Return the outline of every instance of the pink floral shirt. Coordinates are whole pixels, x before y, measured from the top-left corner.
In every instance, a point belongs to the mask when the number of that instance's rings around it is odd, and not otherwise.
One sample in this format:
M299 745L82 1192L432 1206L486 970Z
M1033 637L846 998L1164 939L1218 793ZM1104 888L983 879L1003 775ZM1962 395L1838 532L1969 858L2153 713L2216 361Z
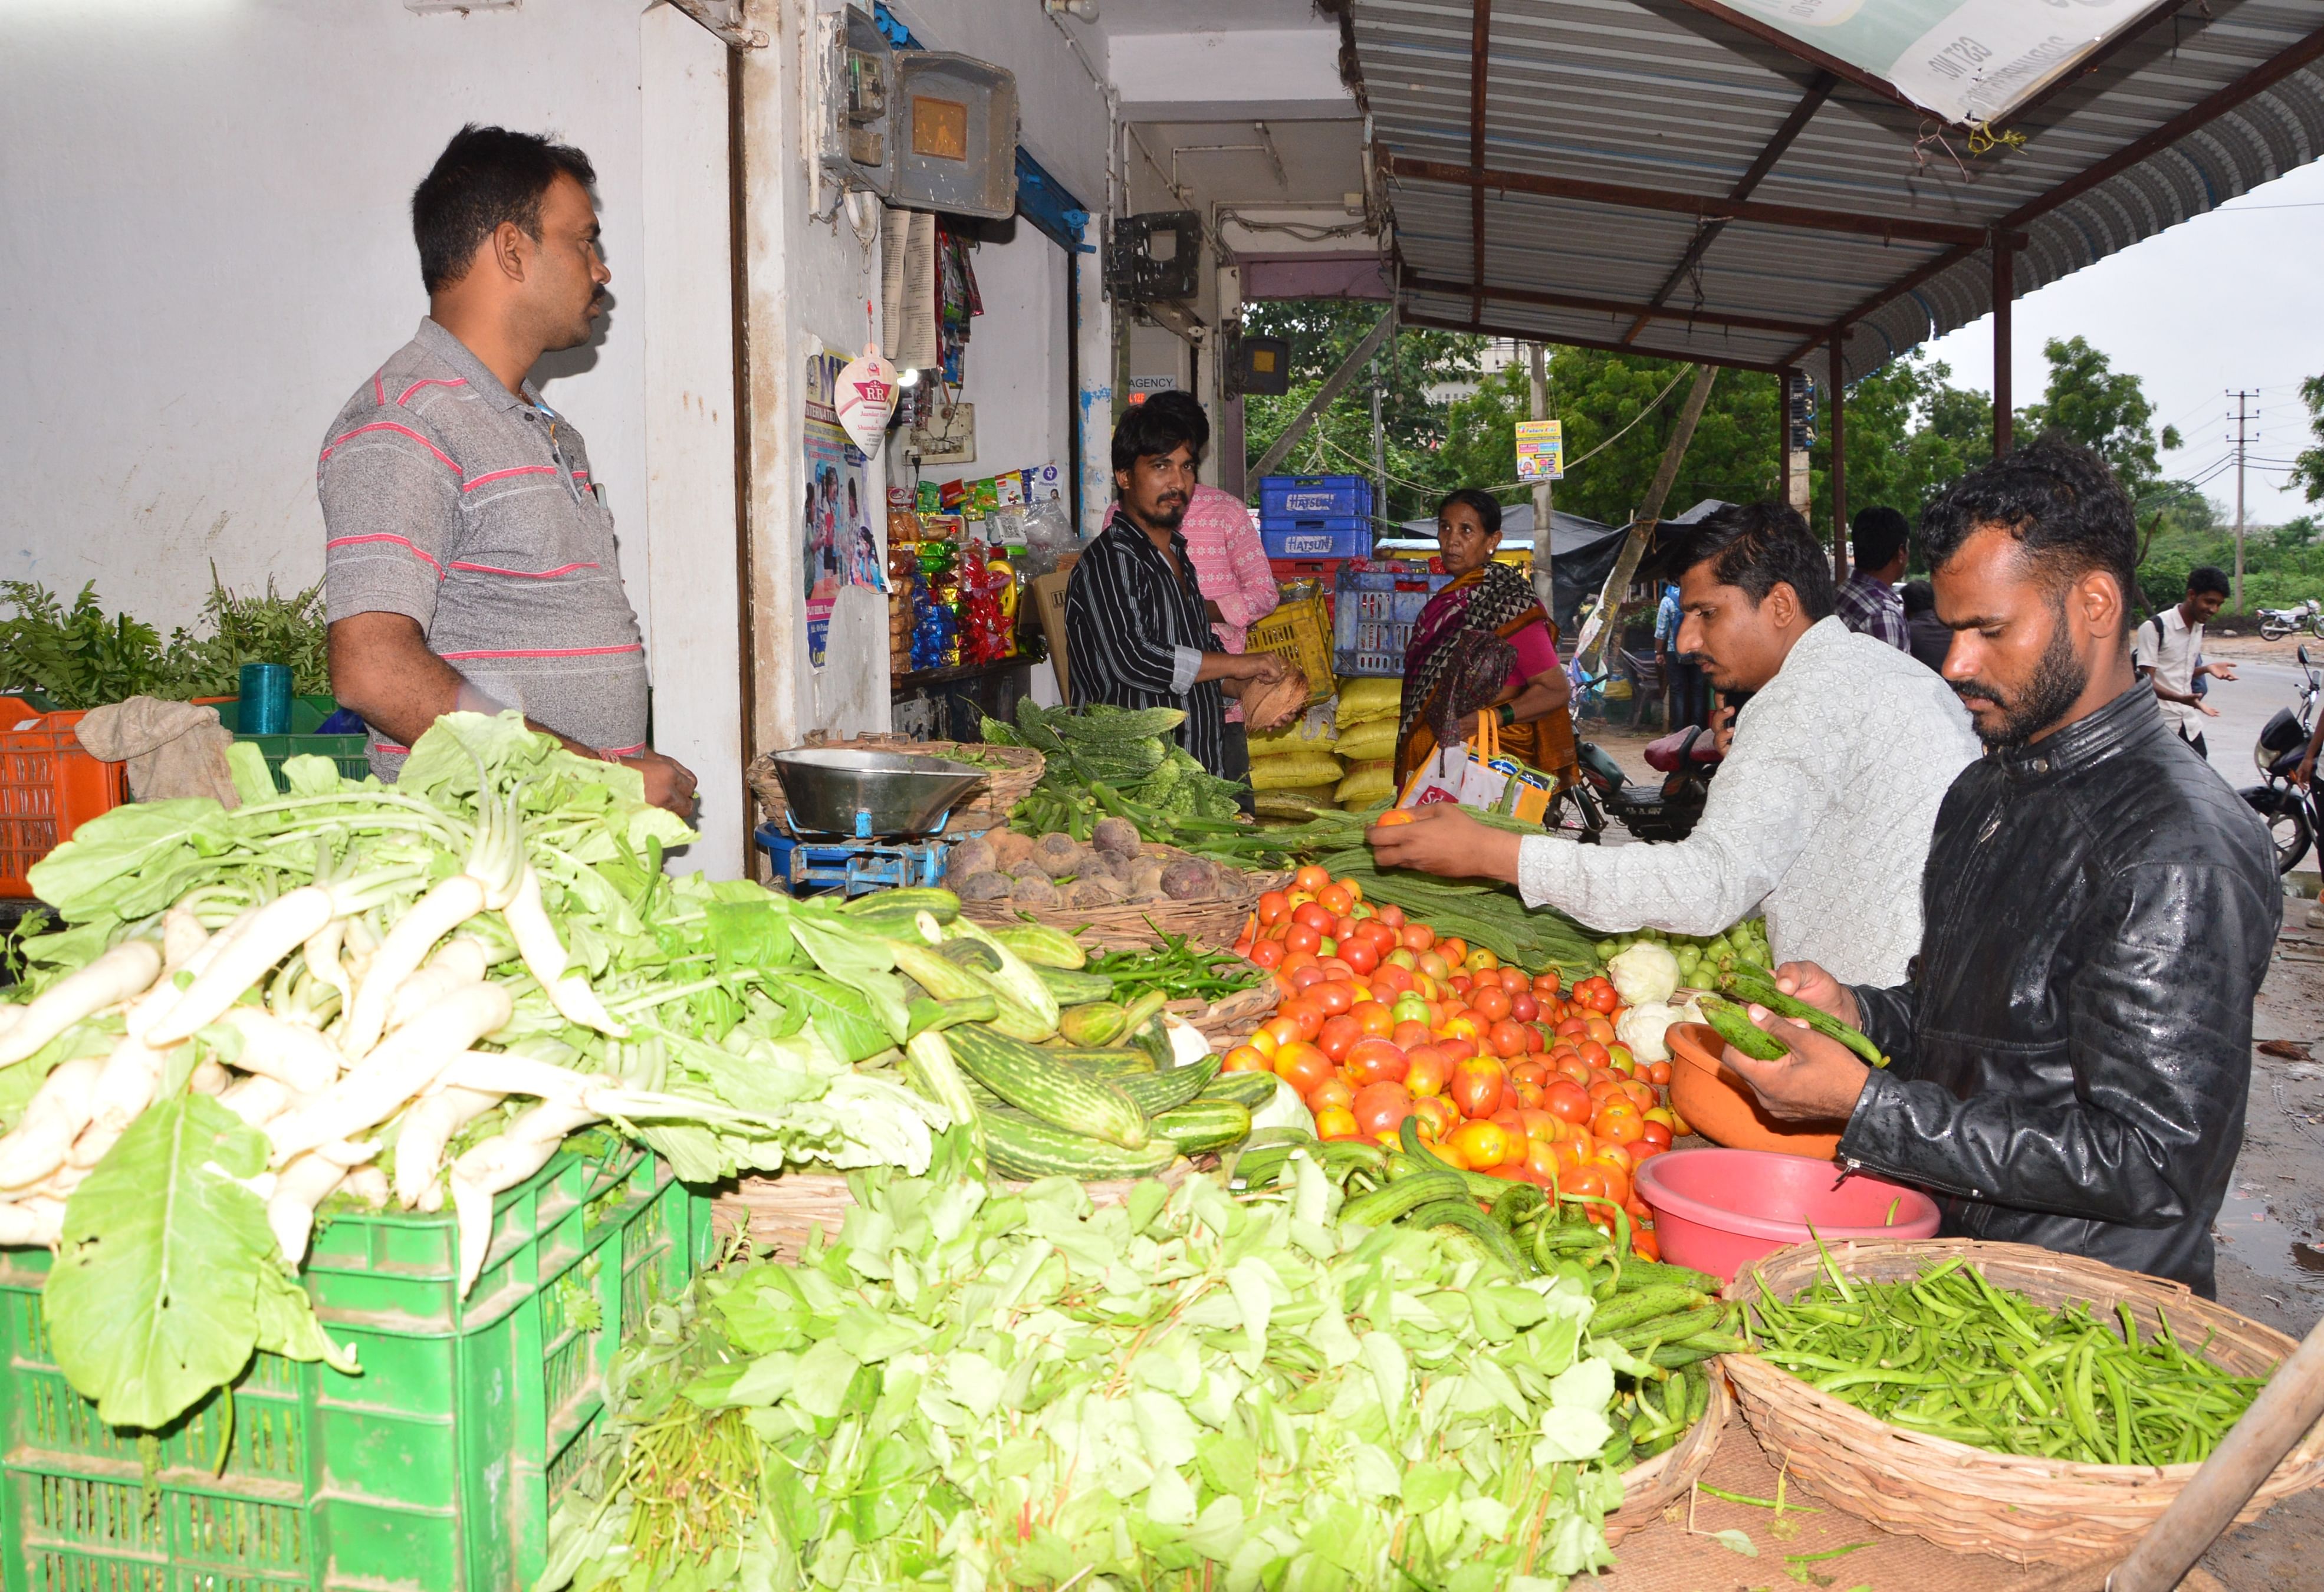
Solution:
M1197 485L1194 490L1181 528L1204 598L1216 603L1221 618L1212 625L1224 652L1242 653L1249 627L1276 610L1280 596L1250 507L1228 492L1209 485ZM1226 722L1240 722L1243 717L1240 704L1228 701ZM1105 522L1110 525L1117 510L1110 505Z

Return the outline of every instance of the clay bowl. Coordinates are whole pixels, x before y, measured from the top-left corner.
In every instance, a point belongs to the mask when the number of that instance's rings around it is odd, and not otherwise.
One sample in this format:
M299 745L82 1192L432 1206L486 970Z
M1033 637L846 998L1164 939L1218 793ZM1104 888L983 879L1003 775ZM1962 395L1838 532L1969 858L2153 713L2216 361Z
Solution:
M1708 1024L1676 1024L1666 1030L1665 1038L1675 1063L1668 1088L1673 1107L1694 1131L1715 1144L1731 1148L1766 1151L1830 1161L1836 1155L1840 1133L1804 1131L1796 1126L1780 1123L1764 1113L1748 1084L1721 1063L1725 1043Z

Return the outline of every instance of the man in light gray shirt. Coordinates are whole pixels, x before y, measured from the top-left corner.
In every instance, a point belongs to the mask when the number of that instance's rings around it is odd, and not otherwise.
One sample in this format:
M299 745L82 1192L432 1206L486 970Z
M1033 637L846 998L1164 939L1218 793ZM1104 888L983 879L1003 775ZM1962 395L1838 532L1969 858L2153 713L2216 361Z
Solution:
M1599 847L1492 830L1449 805L1425 808L1412 824L1370 832L1379 863L1516 883L1528 906L1551 906L1603 932L1649 926L1688 934L1713 934L1763 908L1775 957L1846 966L1850 979L1902 980L1922 938L1921 882L1939 805L1956 775L1981 754L1967 713L1950 687L1904 651L1848 630L1837 616L1830 560L1795 512L1775 504L1723 508L1690 529L1676 555L1683 615L1676 649L1698 657L1715 689L1750 692L1696 828L1680 842Z
M326 587L333 692L369 725L373 771L392 781L410 743L445 712L516 709L573 750L637 768L650 800L690 819L696 780L681 765L648 749L647 673L639 627L620 580L612 520L577 429L547 405L527 374L542 354L586 342L611 276L598 253L592 168L582 152L537 136L471 124L453 138L411 200L429 311L415 336L360 386L332 424L318 463L318 487L326 522Z

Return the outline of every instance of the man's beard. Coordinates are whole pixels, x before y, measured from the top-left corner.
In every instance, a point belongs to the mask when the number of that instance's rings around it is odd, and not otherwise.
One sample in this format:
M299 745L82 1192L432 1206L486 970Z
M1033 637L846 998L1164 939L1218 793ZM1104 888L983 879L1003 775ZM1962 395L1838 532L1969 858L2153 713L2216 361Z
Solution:
M1164 500L1150 509L1142 511L1139 517L1143 523L1152 528L1173 531L1179 529L1188 506L1188 498L1172 496Z
M1957 694L1964 698L1983 698L1993 703L2000 722L1992 730L1978 726L1980 739L1988 750L2022 746L2063 720L2089 685L2089 670L2071 651L2061 603L2054 613L2052 637L2023 690L2013 699L1994 684L1980 678L1951 683Z

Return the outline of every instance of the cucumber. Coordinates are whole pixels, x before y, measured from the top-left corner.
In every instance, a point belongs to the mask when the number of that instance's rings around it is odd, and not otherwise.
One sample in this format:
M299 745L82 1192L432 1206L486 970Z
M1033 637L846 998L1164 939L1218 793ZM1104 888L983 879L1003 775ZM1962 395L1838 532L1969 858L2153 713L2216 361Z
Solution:
M1699 998L1699 1004L1707 1020L1725 1042L1748 1058L1764 1061L1775 1060L1789 1054L1789 1047L1779 1039L1751 1023L1743 1008L1707 994Z
M1020 1042L984 1025L968 1024L946 1031L952 1053L964 1072L1010 1104L1059 1127L1130 1150L1144 1149L1148 1136L1145 1115L1118 1086L1058 1060L1055 1054Z
M1102 998L1086 1003L1062 1007L1056 1028L1060 1036L1076 1047L1105 1047L1114 1045L1126 1033L1124 1008L1108 998Z
M1467 1199L1467 1187L1454 1173L1422 1174L1390 1182L1379 1189L1348 1201L1341 1211L1341 1220L1376 1228L1383 1227L1433 1201Z
M1098 1077L1118 1081L1123 1077L1154 1073L1157 1069L1152 1058L1139 1051L1091 1049L1080 1047L1044 1046L1043 1054L1076 1069Z
M1711 1304L1673 1315L1661 1315L1611 1332L1592 1323L1598 1336L1610 1336L1618 1345L1635 1352L1642 1351L1653 1343L1674 1344L1715 1330L1724 1319L1725 1306Z
M1618 1293L1631 1293L1648 1286L1661 1284L1683 1284L1711 1296L1717 1296L1724 1286L1722 1280L1712 1275L1670 1264L1633 1258L1625 1261L1618 1288Z
M1664 1317L1678 1316L1712 1302L1702 1292L1683 1285L1663 1285L1619 1294L1600 1305L1588 1325L1591 1334L1603 1336Z
M998 1014L998 1004L991 996L982 996L947 1002L940 1002L923 997L912 999L908 1004L909 1035L914 1035L928 1030L938 1030L966 1022L991 1022Z
M1178 1147L1167 1138L1151 1137L1142 1148L1130 1150L1070 1132L1009 1107L996 1107L980 1113L986 1135L988 1164L994 1174L1023 1181L1055 1175L1093 1181L1152 1176L1167 1169L1177 1158Z
M1411 1212L1407 1225L1425 1229L1448 1229L1475 1239L1515 1276L1522 1277L1530 1274L1505 1229L1476 1207L1474 1201L1464 1195L1459 1198L1430 1201Z
M895 888L869 893L844 903L838 910L849 916L882 925L892 918L908 924L921 911L928 912L940 925L953 922L958 916L958 897L952 890L933 887Z
M1197 1098L1207 1100L1231 1100L1251 1111L1260 1110L1277 1098L1276 1075L1270 1072L1222 1072L1215 1076Z
M992 936L1036 969L1071 971L1084 969L1087 959L1085 951L1071 936L1050 925L1029 923L992 929Z
M1113 1081L1150 1118L1197 1100L1216 1076L1220 1062L1216 1056L1209 1056L1199 1063L1121 1077ZM1249 1109L1237 1104L1235 1109L1243 1114L1244 1131L1248 1133Z
M1113 993L1111 980L1103 975L1065 970L1042 962L1031 962L1036 974L1057 998L1061 1006L1074 1006L1111 1000Z
M1181 1154L1191 1155L1222 1152L1241 1143L1250 1133L1250 1112L1234 1101L1195 1100L1154 1115L1149 1125L1152 1131L1174 1142Z

